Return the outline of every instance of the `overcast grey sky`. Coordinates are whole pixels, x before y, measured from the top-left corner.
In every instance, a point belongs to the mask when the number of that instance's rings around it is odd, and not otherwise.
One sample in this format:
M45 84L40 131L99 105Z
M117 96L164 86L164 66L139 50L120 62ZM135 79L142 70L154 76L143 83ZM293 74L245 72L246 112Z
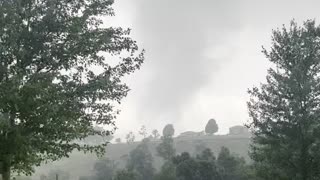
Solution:
M146 125L148 130L157 129L161 132L164 125L168 123L174 124L176 131L176 135L184 131L202 131L209 118L215 118L220 128L218 133L222 134L227 133L230 126L244 124L248 119L246 101L248 100L247 89L257 85L265 79L266 71L269 65L267 59L261 54L261 46L269 47L270 42L271 30L289 23L294 17L299 23L307 19L319 19L320 15L319 7L320 2L315 0L270 0L266 1L258 0L115 0L116 17L106 23L132 28L133 36L146 51L146 61L141 70L130 76L127 81L132 90L121 106L121 113L116 122L118 129L115 136L122 136L129 131L137 132L142 125Z

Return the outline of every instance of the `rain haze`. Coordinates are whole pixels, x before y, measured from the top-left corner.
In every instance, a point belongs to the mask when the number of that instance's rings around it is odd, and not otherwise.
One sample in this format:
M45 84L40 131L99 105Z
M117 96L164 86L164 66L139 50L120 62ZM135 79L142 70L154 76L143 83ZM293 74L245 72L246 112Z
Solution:
M153 129L161 130L166 123L174 123L177 134L185 130L196 131L201 131L210 118L215 118L219 126L219 134L226 134L232 125L242 125L248 121L247 107L246 103L248 99L247 90L265 81L265 75L270 64L261 51L263 46L268 48L270 44L272 29L281 28L283 24L288 25L293 18L299 23L307 19L318 19L319 15L318 6L320 2L314 0L302 1L292 0L276 1L260 1L248 0L236 1L208 0L194 1L176 0L172 1L168 0L159 1L151 0L119 0L114 2L116 15L112 20L114 24L132 28L133 36L146 51L146 61L139 72L130 77L127 81L131 88L127 98L122 102L121 113L116 122L118 129L115 135L121 136L130 130L139 128L144 124L150 132Z
M148 0L0 0L0 180L271 180L312 180L320 178L320 0L310 0Z

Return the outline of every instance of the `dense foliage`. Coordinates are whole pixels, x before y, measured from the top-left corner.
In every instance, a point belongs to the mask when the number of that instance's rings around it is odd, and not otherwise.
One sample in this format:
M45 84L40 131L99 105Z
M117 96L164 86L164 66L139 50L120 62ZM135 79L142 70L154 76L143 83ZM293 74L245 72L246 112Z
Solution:
M222 147L217 159L211 150L207 148L200 152L196 152L197 156L191 156L187 151L175 156L175 146L171 137L162 138L162 143L158 144L157 151L158 149L158 155L164 159L162 166L158 170L154 168L154 164L152 155L149 150L150 140L145 139L134 149L130 152L127 160L127 164L124 169L115 167L112 171L106 166L104 171L110 173L109 175L105 175L105 179L113 174L113 178L119 180L126 180L132 178L138 180L259 180L256 177L252 167L246 163L244 159L237 156L231 153L228 148ZM160 148L162 152L167 152L165 153L159 153ZM116 174L113 172L118 171Z
M109 27L101 18L114 15L112 8L113 0L80 0L76 1L64 0L0 0L0 7L0 147L6 147L0 149L0 172L6 180L10 178L10 170L14 170L28 174L32 172L32 167L48 160L55 160L66 156L75 149L86 151L102 152L104 148L100 145L94 146L79 144L77 140L82 139L90 135L109 135L111 131L95 131L92 125L113 125L113 121L118 112L114 107L127 93L129 89L122 81L122 77L138 69L143 61L143 52L139 54L136 42L129 37L130 30L117 27Z
M156 151L157 149L157 155L161 157L165 160L169 160L174 157L175 153L176 153L175 151L173 138L169 136L165 136L161 137L161 143L157 146Z
M95 173L95 175L89 179L94 180L113 180L113 176L114 176L116 172L115 173L116 168L116 164L113 160L107 159L104 158L97 161L94 166L93 169Z
M251 99L248 104L251 120L250 128L254 135L251 151L251 156L255 163L259 176L265 179L298 180L303 180L320 179L320 158L319 154L320 148L320 85L320 27L312 20L306 22L300 27L292 20L289 29L285 27L273 31L271 49L268 51L264 49L263 51L267 58L274 65L268 71L267 82L250 90Z
M138 180L149 180L153 177L155 169L154 170L153 163L153 158L148 146L149 142L149 140L148 139L144 139L134 150L130 152L129 157L127 164L127 169L134 172L138 173L140 175L140 179Z
M216 119L210 119L206 125L205 127L205 131L206 133L211 135L217 132L218 130L218 126L215 120Z
M173 136L175 131L173 125L171 124L167 124L163 129L163 134L162 132L163 136L168 136L172 137Z

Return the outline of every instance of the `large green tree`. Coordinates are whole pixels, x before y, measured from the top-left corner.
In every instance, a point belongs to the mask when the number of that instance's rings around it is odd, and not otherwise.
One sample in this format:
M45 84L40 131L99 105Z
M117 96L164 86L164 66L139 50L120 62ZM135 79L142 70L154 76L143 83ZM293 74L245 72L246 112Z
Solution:
M218 131L218 126L215 120L216 119L210 119L206 125L205 128L205 133L212 135Z
M95 174L91 177L89 178L92 180L112 180L114 175L116 174L117 165L114 160L109 160L111 159L102 158L104 159L99 159L94 165L93 169Z
M0 148L0 172L5 180L9 180L11 169L28 174L32 172L32 167L48 160L56 160L69 154L75 149L87 151L101 152L105 149L101 145L93 146L80 144L76 141L91 135L100 134L109 135L110 131L97 131L93 130L93 125L114 125L114 119L118 112L114 107L127 93L129 89L122 81L122 77L138 69L143 61L143 51L139 51L136 42L129 37L130 30L119 27L112 27L104 17L115 15L112 8L113 0L79 0L75 1L65 0L0 0L0 7Z
M289 28L284 27L273 31L271 50L262 50L267 58L273 65L268 71L266 82L262 84L259 88L255 87L249 91L251 98L248 104L250 116L252 121L249 125L253 134L253 142L251 150L251 155L256 164L259 175L265 179L298 180L303 180L320 179L320 157L319 153L320 149L320 76L320 28L314 21L310 20L303 23L303 26L298 26L296 22L292 21Z
M141 143L133 150L130 152L128 161L127 162L127 168L130 172L131 171L138 173L141 177L138 179L143 180L149 180L153 178L155 171L154 167L153 166L153 157L151 152L150 151L149 146L150 140L148 139L143 139Z
M173 137L175 131L173 125L171 124L167 124L163 129L163 136L166 137Z
M236 156L232 154L231 153L229 149L225 147L222 147L219 153L217 160L217 165L219 168L219 172L221 179L226 180L246 180L250 179L247 173L250 167L246 165L246 163L244 159Z
M210 149L206 149L199 155L195 158L190 156L189 153L185 152L180 155L175 156L173 159L173 163L175 164L176 168L176 173L177 179L186 180L210 180L214 179L217 180L221 180L221 179L217 170L215 159L214 155L213 154Z
M114 178L114 180L138 180L142 177L140 175L133 171L132 171L125 169L123 170L121 170L117 172Z
M170 136L165 136L161 137L161 143L156 147L157 155L161 157L165 160L168 161L175 156L176 151L174 147L174 141L172 137Z
M174 165L172 161L166 161L161 167L160 171L154 176L153 180L178 180L176 174L176 168L175 163Z

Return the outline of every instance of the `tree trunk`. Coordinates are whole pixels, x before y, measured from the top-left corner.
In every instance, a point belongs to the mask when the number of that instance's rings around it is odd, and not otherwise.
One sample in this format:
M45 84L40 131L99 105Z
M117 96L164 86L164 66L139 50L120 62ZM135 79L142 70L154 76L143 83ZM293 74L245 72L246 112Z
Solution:
M10 163L6 162L4 162L2 168L2 180L10 180L10 174L11 176L10 171Z

